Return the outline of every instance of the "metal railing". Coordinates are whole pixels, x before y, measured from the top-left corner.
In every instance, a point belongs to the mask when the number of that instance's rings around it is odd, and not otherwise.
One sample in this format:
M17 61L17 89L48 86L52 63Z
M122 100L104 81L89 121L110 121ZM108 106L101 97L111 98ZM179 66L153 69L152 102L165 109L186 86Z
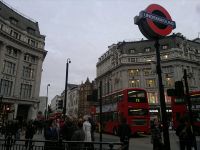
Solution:
M6 139L0 139L0 150L123 150L124 148L125 147L121 144L123 143L115 142L93 142L75 141L65 141L61 139L59 141L41 140L16 140L11 137L7 137ZM102 147L102 149L99 148Z

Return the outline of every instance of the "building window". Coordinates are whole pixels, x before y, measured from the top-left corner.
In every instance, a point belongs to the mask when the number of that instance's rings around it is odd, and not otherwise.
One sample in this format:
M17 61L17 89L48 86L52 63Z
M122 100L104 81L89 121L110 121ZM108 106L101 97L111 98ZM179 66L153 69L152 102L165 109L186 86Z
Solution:
M24 56L24 60L30 62L35 63L36 61L36 57L32 55L28 54L25 54Z
M154 92L150 92L152 93L148 93L148 97L149 103L153 104L157 103L156 98L156 93Z
M143 68L143 72L144 76L146 76L154 74L152 71L153 70L149 68L145 68L144 70Z
M12 17L9 18L11 23L15 25L18 23L18 20Z
M129 52L131 54L135 53L135 49L130 49Z
M30 98L31 96L32 85L25 84L21 84L20 94L21 98Z
M161 60L168 59L169 58L169 54L165 54L161 56Z
M16 57L17 57L17 55L18 53L16 49L13 49L13 56Z
M35 29L34 29L30 27L28 27L27 30L28 33L35 34Z
M31 46L35 46L35 41L33 40L31 40L30 43Z
M162 69L163 72L166 73L173 73L174 71L174 70L172 66L163 66Z
M145 48L145 52L150 52L151 48L150 47L146 47L148 48Z
M12 55L12 51L11 47L8 47L6 52L8 55Z
M6 54L11 55L9 56L17 57L18 54L18 50L12 47L7 47L6 50Z
M14 82L7 80L1 79L0 88L0 94L4 96L11 96L12 87L12 83Z
M144 57L144 61L149 62L151 62L153 59L153 57Z
M174 85L173 80L170 76L169 78L166 74L165 82L165 86L172 87L173 87L173 83Z
M29 57L30 57L27 53L26 55L25 53L24 58L25 61L29 61Z
M5 60L4 63L3 72L9 74L14 75L15 73L15 63L10 62Z
M163 45L161 46L162 50L164 50L168 49L168 45Z
M33 69L29 67L24 66L23 69L23 76L24 78L28 78L33 79L34 77L34 69Z
M140 80L136 79L137 80L130 80L129 82L129 86L132 87L140 87Z
M137 58L128 58L128 62L137 62Z
M128 70L129 77L138 76L139 74L139 69L132 69Z
M18 38L19 33L18 35L18 33L14 31L12 36L16 38L17 40Z
M155 87L156 86L156 82L155 79L147 79L146 82L146 87Z
M10 30L10 35L12 35L13 31L14 30Z

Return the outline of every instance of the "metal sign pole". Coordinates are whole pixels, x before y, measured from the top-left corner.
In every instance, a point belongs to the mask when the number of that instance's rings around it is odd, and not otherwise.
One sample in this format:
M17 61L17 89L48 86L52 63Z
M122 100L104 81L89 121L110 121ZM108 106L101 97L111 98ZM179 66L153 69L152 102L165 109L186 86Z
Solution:
M170 145L168 124L167 120L166 107L164 92L164 89L162 81L161 67L160 62L160 53L159 49L160 45L159 43L159 39L156 39L155 41L155 45L154 45L156 49L157 66L157 72L158 76L159 86L160 102L161 112L162 119L161 117L163 128L163 133L164 143L166 150L170 150Z

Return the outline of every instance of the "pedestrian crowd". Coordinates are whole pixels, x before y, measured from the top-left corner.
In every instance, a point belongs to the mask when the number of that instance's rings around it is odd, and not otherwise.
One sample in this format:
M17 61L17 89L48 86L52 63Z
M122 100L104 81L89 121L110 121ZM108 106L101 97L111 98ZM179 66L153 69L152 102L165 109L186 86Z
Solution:
M179 141L179 146L180 150L197 150L197 149L194 131L190 121L189 118L185 117L181 117L179 120L179 122L178 126L175 130L177 137L178 135ZM153 150L165 150L165 147L162 140L162 125L157 118L155 119L154 119L152 124L151 127L151 142L153 145Z
M26 123L27 122L11 121L5 122L3 126L1 127L0 131L2 135L4 135L5 139L9 137L10 137L16 140L19 140L21 136L24 136L26 140L25 142L25 146L27 147L32 144L31 141L32 140L34 135L37 134L43 134L46 141L45 142L45 149L48 150L54 150L56 145L56 149L58 149L57 144L56 142L60 140L71 141L85 141L83 142L87 144L84 144L80 142L82 144L73 144L73 142L68 144L68 145L71 149L72 150L77 150L82 149L86 146L88 150L90 150L94 149L92 144L90 142L94 141L95 124L93 120L90 116L85 116L82 118L74 118L66 116L65 119L59 118L60 119L40 120L31 120ZM61 148L62 150L62 145Z

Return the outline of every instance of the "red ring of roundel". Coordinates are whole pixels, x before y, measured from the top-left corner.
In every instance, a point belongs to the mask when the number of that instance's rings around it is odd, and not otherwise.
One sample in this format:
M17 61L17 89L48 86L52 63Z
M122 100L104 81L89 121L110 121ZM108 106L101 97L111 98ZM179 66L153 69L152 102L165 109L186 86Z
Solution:
M165 29L161 29L157 27L151 19L147 18L147 22L152 31L159 35L164 36L165 36L171 33L172 29L173 29L171 25L170 27L169 24ZM152 4L146 8L146 12L151 14L153 11L158 10L160 11L165 15L168 20L172 21L170 14L168 13L166 9L165 9L161 6L156 4Z

